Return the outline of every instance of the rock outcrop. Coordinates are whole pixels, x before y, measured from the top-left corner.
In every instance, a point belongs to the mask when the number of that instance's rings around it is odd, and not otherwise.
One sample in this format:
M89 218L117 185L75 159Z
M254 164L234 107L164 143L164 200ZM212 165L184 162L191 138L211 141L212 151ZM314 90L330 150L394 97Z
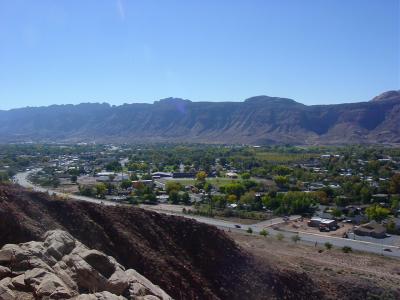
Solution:
M173 299L160 288L131 268L127 270L112 257L99 251L90 249L66 232L61 230L47 231L41 242L34 241L20 244L5 244L0 251L0 299L8 300L15 299L69 299L90 300L100 299L104 300L121 299L165 300Z

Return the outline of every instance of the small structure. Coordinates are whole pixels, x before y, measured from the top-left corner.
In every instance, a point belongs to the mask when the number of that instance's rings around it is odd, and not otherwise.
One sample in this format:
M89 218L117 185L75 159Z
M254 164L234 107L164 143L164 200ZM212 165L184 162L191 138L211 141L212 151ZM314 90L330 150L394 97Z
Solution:
M169 196L164 194L162 195L160 195L156 196L158 202L161 203L167 203L169 199Z
M196 173L192 172L174 172L173 174L172 172L172 177L175 178L194 178L196 177Z
M226 173L226 177L227 177L231 179L236 179L238 178L238 174L234 172L228 172Z
M354 234L361 236L370 236L376 238L382 238L386 237L386 228L382 225L374 221L369 222L369 223L359 226L354 229Z
M310 219L307 224L311 227L319 227L320 231L322 229L330 231L331 230L336 230L338 226L337 225L337 221L332 219L326 219L318 217L314 217Z
M167 178L172 177L172 173L168 172L154 172L151 174L153 178L157 179L158 178Z
M113 172L109 172L103 171L98 173L97 174L96 172L95 177L104 177L113 176L116 174Z

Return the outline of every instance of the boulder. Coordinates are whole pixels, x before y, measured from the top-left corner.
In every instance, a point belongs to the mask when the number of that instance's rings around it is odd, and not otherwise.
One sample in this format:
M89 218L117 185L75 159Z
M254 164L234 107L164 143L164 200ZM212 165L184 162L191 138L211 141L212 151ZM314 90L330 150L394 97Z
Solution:
M0 280L11 275L11 270L9 268L2 266L0 266Z
M37 268L33 268L35 269L29 270L25 273L25 283L30 286L38 297L50 297L54 299L70 298L77 294L72 291L64 284L62 280L55 275L43 269Z
M0 251L0 263L4 263L9 264L13 261L15 260L15 256L16 254L19 250L19 246L14 244L7 244L3 246L3 247Z
M138 282L131 282L129 286L129 290L128 292L129 298L133 298L137 296L144 296L148 294L149 292L149 290L144 286Z
M146 278L134 270L133 269L129 269L125 271L129 277L131 282L137 282L144 286L145 286L148 291L149 294L152 295L159 297L160 299L167 300L172 300L172 298L160 288L161 287L155 285Z
M73 278L76 284L80 289L89 290L102 291L106 290L108 283L107 278L105 277L80 256L72 254L64 257L63 261L68 268L65 270L69 277Z
M64 231L58 230L54 230L52 231L48 231L44 236L45 239L43 244L46 249L46 253L51 256L58 260L59 260L65 255L69 254L75 247L76 242L74 238L68 233Z
M16 298L16 296L14 292L8 288L3 286L0 283L0 299L5 300L15 300Z
M26 275L22 274L11 279L11 282L15 289L20 290L25 290L27 287L25 283L25 276Z
M59 230L46 232L43 242L33 241L17 245L9 244L0 249L0 300L22 299L26 300L41 299L66 299L93 300L160 299L171 299L165 292L134 270L127 270L112 257L96 250L92 250L73 238L70 234ZM96 293L79 295L79 291L99 291Z
M93 294L84 294L77 296L79 297L74 298L74 300L127 300L126 298L122 296L118 296L106 291L102 292L101 292Z
M90 265L102 275L107 278L109 278L116 270L116 266L115 261L111 260L108 256L101 252L96 250L88 250L81 254L82 258Z
M111 276L108 280L108 286L107 290L114 294L121 295L129 286L130 277L122 270L116 270Z

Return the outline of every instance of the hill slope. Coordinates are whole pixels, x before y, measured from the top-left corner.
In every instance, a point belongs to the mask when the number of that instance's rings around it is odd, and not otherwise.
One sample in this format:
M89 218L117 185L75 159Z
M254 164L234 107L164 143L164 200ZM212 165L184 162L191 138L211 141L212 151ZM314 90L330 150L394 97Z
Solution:
M346 284L331 273L322 282L318 276L321 271L309 272L293 269L291 264L283 264L276 260L261 260L241 248L221 230L189 219L164 215L132 207L111 207L85 202L53 199L45 194L29 191L13 185L0 185L0 248L9 243L22 243L30 241L41 241L44 234L49 230L60 229L66 231L89 248L97 250L115 258L117 262L127 269L133 269L159 287L175 299L319 299L367 299L367 295L372 298L385 292L390 295L398 295L393 291L386 290L372 281L366 284L364 278L353 275L351 284ZM270 256L280 256L279 251Z
M46 107L17 109L8 111L0 111L0 142L51 141L76 142L80 141L115 142L160 142L169 141L184 142L261 144L276 143L310 144L381 143L400 143L400 91L391 91L375 97L372 101L348 104L307 106L290 99L262 96L254 97L241 102L193 102L186 100L171 98L158 101L153 104L127 104L120 106L112 106L104 104L57 105Z
M44 194L24 190L16 186L0 185L0 248L5 244L42 240L44 233L49 230L60 229L66 231L88 247L101 251L113 257L126 268L133 269L160 287L175 299L273 299L277 298L294 299L320 299L321 295L318 288L308 276L300 276L295 272L282 272L268 266L261 266L254 262L251 256L244 252L229 238L221 231L214 227L183 218L163 215L135 208L102 206L86 202L55 200Z

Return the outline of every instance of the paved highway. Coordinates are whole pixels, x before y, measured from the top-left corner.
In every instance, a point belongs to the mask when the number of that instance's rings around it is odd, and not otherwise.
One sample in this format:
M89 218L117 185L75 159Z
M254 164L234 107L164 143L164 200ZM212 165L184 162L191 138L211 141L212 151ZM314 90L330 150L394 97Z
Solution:
M271 236L280 233L287 239L291 238L293 235L298 234L302 242L313 244L322 245L327 242L329 242L335 247L340 247L348 246L355 250L363 251L393 257L400 257L400 248L396 246L391 246L373 242L368 242L334 237L317 234L294 231L280 230L273 229L274 226L285 221L281 218L277 218L250 225L240 225L240 228L237 228L237 223L211 218L183 214L175 211L161 210L157 209L157 206L142 206L142 208L159 212L171 215L176 215L194 219L200 222L215 226L221 229L230 230L246 231L250 227L256 235L262 230L266 228ZM86 201L99 204L116 206L117 203L110 201L102 200L71 194L66 194L40 187L32 184L27 178L30 173L37 171L41 169L35 169L30 171L19 173L14 176L14 182L22 186L41 192L46 192L50 194L55 194L61 197L66 197L82 201ZM300 216L290 216L291 220L298 218ZM384 249L390 249L390 251L384 251Z

